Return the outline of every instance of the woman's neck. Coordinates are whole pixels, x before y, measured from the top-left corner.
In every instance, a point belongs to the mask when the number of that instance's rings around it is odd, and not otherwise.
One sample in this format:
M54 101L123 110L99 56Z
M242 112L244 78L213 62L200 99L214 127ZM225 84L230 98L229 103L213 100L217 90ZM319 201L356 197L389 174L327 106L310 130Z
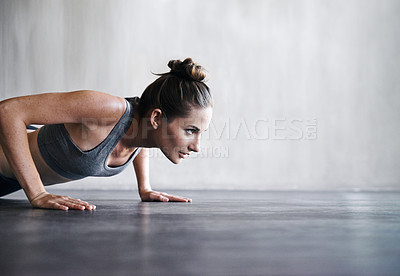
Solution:
M140 118L137 112L135 112L134 117L130 126L128 130L121 140L120 142L124 147L129 148L141 147L150 148L157 146L155 142L153 130L149 125L146 118Z

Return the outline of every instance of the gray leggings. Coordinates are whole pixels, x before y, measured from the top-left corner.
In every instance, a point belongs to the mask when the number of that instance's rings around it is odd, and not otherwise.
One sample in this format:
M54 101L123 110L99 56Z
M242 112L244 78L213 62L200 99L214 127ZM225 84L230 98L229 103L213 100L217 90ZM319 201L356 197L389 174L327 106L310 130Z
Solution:
M1 197L19 190L22 189L22 188L17 180L9 178L6 177L0 174L0 197Z

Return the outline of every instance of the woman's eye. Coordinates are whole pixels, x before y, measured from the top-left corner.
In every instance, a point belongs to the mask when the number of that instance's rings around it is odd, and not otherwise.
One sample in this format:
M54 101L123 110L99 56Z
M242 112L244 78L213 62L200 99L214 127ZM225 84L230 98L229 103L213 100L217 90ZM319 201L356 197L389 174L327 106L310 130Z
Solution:
M194 130L192 129L186 129L186 132L189 134L193 134L194 132Z

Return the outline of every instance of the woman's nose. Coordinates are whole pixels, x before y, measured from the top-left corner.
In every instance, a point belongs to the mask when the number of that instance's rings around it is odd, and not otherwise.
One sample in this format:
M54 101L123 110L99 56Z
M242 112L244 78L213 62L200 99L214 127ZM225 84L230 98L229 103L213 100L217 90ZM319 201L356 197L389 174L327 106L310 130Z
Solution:
M189 149L190 151L199 152L200 152L200 143L199 139L196 139L191 145L190 143Z

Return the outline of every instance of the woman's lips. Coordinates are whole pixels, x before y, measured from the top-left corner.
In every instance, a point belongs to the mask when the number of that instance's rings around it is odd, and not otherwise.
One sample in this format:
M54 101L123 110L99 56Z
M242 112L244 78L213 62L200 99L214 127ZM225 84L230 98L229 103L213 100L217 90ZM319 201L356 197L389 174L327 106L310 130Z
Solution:
M187 157L188 155L189 157L189 153L187 153L179 152L179 154L180 158L184 158L183 159Z

